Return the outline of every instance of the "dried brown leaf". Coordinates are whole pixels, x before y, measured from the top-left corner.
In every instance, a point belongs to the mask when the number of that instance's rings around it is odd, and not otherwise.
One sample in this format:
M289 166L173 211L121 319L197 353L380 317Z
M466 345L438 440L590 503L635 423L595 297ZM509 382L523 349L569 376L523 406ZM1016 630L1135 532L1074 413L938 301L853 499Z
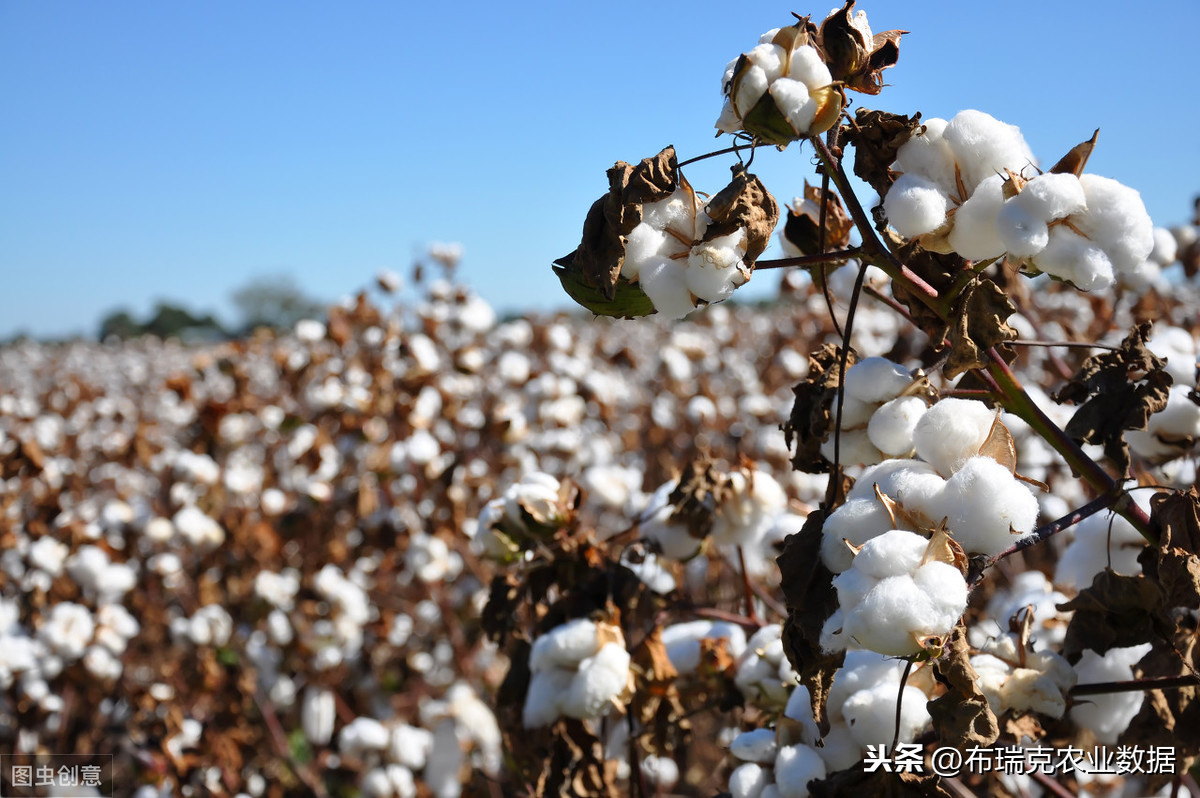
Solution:
M1052 397L1059 403L1070 401L1080 406L1066 426L1066 433L1080 443L1103 444L1106 455L1113 460L1122 474L1128 470L1130 459L1129 448L1124 438L1124 431L1145 429L1149 416L1163 409L1168 401L1172 378L1164 369L1165 362L1146 349L1146 342L1150 335L1152 325L1144 323L1133 328L1117 350L1104 352L1087 358L1073 379Z
M758 177L745 171L745 167L741 163L733 165L731 182L709 200L704 209L712 220L706 229L703 240L708 241L733 233L739 228L747 229L747 251L742 262L751 267L769 244L771 236L779 220L779 209L777 203Z
M810 185L806 179L803 193L805 202L797 202L789 207L782 234L790 242L803 254L817 254L820 250L821 232L820 219L823 194L820 187ZM849 246L854 223L844 209L837 192L831 189L825 195L825 251L835 251Z
M1102 655L1111 648L1135 646L1153 640L1155 635L1155 616L1162 611L1165 595L1161 585L1143 575L1124 576L1107 569L1096 576L1091 586L1080 591L1075 598L1056 607L1061 611L1074 611L1064 639L1063 655L1072 663L1077 661L1085 649L1091 649Z
M795 440L797 448L792 458L793 469L809 473L828 473L832 465L820 452L821 445L832 432L834 424L834 411L833 402L839 387L839 366L840 350L835 344L827 344L809 357L809 370L805 380L793 387L794 400L789 419L782 426L786 444L790 448ZM850 351L847 360L847 368L853 365L858 358Z
M1018 338L1018 332L1007 323L1007 318L1017 311L1009 297L989 279L981 279L967 285L962 291L949 331L950 352L944 368L946 376L952 379L970 369L987 367L989 361L986 351L994 346Z
M858 108L854 122L842 127L841 139L853 145L855 149L853 173L872 187L880 197L884 197L895 179L895 175L890 169L898 150L920 125L920 113L911 117L880 111Z
M977 675L970 661L970 651L966 638L966 627L960 622L955 628L942 656L933 661L935 678L947 688L945 693L927 704L936 735L941 744L964 748L976 746L985 747L991 745L999 736L999 725L984 695L976 683Z

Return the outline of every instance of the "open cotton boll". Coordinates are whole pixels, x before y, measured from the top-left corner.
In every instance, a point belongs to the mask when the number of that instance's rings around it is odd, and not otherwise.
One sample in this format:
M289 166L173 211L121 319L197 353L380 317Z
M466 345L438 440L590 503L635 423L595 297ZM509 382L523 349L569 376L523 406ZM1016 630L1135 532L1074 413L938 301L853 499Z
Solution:
M681 319L696 308L687 283L686 269L678 262L662 257L654 257L642 265L640 270L639 283L644 293L651 299L656 311L671 319Z
M1167 361L1166 370L1171 374L1175 386L1194 386L1197 379L1197 344L1189 331L1159 322L1155 326L1153 335L1147 342L1146 347L1155 355Z
M951 203L943 189L927 177L916 173L905 173L898 178L888 191L884 201L884 210L890 224L901 235L907 238L913 238L935 230L945 223Z
M1036 497L1004 466L986 456L969 458L947 482L941 504L948 528L957 542L968 552L995 555L1005 550L1021 536L1032 532L1036 524L1039 509Z
M854 739L863 747L870 745L890 744L896 733L896 704L899 692L893 684L880 683L855 692L847 698L841 708L841 713ZM900 710L899 741L906 742L912 741L931 719L926 708L927 698L917 687L906 686L903 691L902 704Z
M1148 259L1162 266L1167 266L1171 264L1177 259L1178 251L1178 245L1175 238L1169 229L1156 226L1153 231L1153 238L1154 244Z
M748 762L739 766L730 774L728 786L731 798L762 798L764 789L771 783L771 771L756 763Z
M787 78L780 78L771 84L769 91L777 107L795 131L801 132L809 130L816 116L818 105L811 97L808 89L803 82Z
M573 681L574 672L561 668L555 667L534 672L531 677L526 695L522 716L523 726L528 729L540 728L552 724L562 713L562 700Z
M929 598L934 614L929 620L931 627L952 629L965 610L968 598L968 589L964 578L959 570L950 564L938 561L934 561L924 564L913 573L913 581Z
M787 496L776 480L764 471L753 471L748 474L741 471L736 471L730 475L731 495L718 505L714 517L710 537L717 545L747 545L760 538L770 529L776 516L787 507Z
M920 651L919 637L946 634L948 629L937 628L931 622L933 611L928 597L909 576L895 576L880 580L853 608L843 605L844 615L842 638L864 648L890 656L907 656Z
M727 652L734 658L738 657L746 650L746 638L744 630L738 625L718 621L698 620L665 627L660 635L668 657L673 665L680 674L695 673L699 666L701 655L701 640L716 640L725 639Z
M968 194L973 193L979 184L992 175L1010 170L1017 173L1037 163L1018 127L1000 121L988 114L975 110L964 110L955 115L946 127L943 134L952 151L959 166L963 182Z
M748 114L767 91L769 83L768 75L762 67L756 65L752 65L743 71L735 93L733 97L734 106L740 117L744 118Z
M853 570L878 580L888 577L903 575L916 571L920 567L929 545L929 541L921 535L912 532L892 529L865 542L853 561Z
M628 280L634 280L638 279L642 265L652 258L661 255L667 238L666 234L643 221L633 229L626 239L625 248L625 259L622 266L621 276Z
M900 490L917 475L924 474L937 475L936 470L929 463L913 459L891 459L864 470L846 496L848 500L861 499L875 499L875 486L878 485L880 491L889 496L898 499Z
M832 513L824 522L820 552L822 563L832 572L837 574L851 568L854 555L845 542L858 546L891 529L891 520L882 504L874 498L852 498Z
M741 129L741 120L733 104L732 100L727 98L724 102L722 106L721 112L714 126L719 131L725 133L735 133ZM724 83L729 83L727 79Z
M865 429L844 429L836 442L838 447L837 458L842 465L860 465L869 466L879 463L883 458L881 453L871 442ZM820 451L823 456L832 463L835 459L835 437L831 434L829 438L823 442Z
M1134 576L1143 572L1138 556L1147 542L1126 519L1109 512L1089 516L1074 527L1074 538L1059 557L1053 580L1055 585L1066 590L1079 590L1091 586L1097 574L1109 567L1119 575Z
M786 77L804 83L810 92L829 85L832 81L832 77L827 65L815 49L809 45L804 45L794 50L791 54Z
M1137 191L1111 179L1092 174L1085 174L1079 178L1087 201L1087 210L1073 217L1076 226L1093 242L1104 249L1116 272L1135 272L1146 261L1154 245L1153 224Z
M1021 206L1034 217L1044 222L1048 222L1066 217L1084 210L1088 206L1083 186L1079 178L1073 174L1045 173L1032 178L1010 202Z
M690 239L694 231L698 199L681 186L667 197L661 200L643 205L641 223L650 226L653 230L663 231L669 228L682 233ZM672 237L666 242L666 250L662 254L673 254L684 250L686 245Z
M1113 745L1141 708L1144 697L1142 692L1134 691L1087 696L1087 701L1080 700L1070 709L1071 720L1081 727L1091 731L1099 743ZM1151 649L1152 644L1146 643L1138 646L1111 649L1102 656L1089 649L1084 651L1075 668L1079 684L1100 683L1133 679L1132 668Z
M1095 243L1065 227L1056 227L1051 230L1048 244L1036 257L1033 262L1038 269L1061 279L1068 280L1081 290L1086 291L1102 290L1112 286L1115 280L1114 266L1107 253Z
M931 464L942 476L949 476L968 459L976 455L990 432L995 416L994 412L981 402L966 399L946 398L936 403L926 411L914 429L914 441L918 455Z
M911 374L902 366L882 357L870 357L857 362L845 372L845 391L848 398L852 397L863 402L878 404L893 399L912 384Z
M857 429L867 425L870 419L877 409L878 403L864 401L847 394L842 398L841 419L841 429L846 430ZM836 400L830 409L832 418L836 420L837 407Z
M917 396L902 396L885 403L873 414L868 425L868 436L872 444L883 453L890 456L903 456L912 452L914 448L913 433L917 424L927 407L923 399Z
M996 231L1006 250L1011 255L1018 258L1032 257L1042 251L1049 242L1049 229L1045 221L1041 220L1023 205L1016 202L1014 198L1004 203L996 218Z
M534 672L556 666L571 668L578 666L580 662L596 653L598 646L598 627L595 622L585 618L578 618L558 626L535 640L530 654L529 667Z
M812 746L820 739L820 733L815 721L812 708L811 693L805 685L797 685L790 695L784 711L784 716L799 723L801 727L801 741Z
M800 744L782 747L776 756L774 772L776 785L779 789L779 794L785 798L806 798L810 795L807 784L814 779L824 779L826 775L826 766L818 751L807 745Z
M622 644L609 641L595 655L584 660L580 665L561 701L562 713L567 716L582 719L600 717L612 706L612 701L624 691L628 682L630 656Z
M948 235L950 246L963 258L974 261L992 259L1004 254L1006 247L997 230L996 224L997 216L1004 205L1003 186L1004 178L1000 175L992 175L981 182L974 192L956 211L953 228Z
M769 764L773 762L778 750L775 731L765 729L756 729L739 734L730 744L730 753L742 761Z
M948 194L955 189L954 166L954 155L943 135L948 123L945 119L933 118L928 120L898 149L892 169L897 172L919 174L934 182Z
M643 538L654 542L661 550L663 556L678 560L687 560L695 556L704 544L704 540L692 536L686 526L668 521L675 510L669 502L669 498L675 487L675 482L668 482L659 487L651 497L639 520L639 530Z
M762 68L767 76L768 81L773 81L782 76L785 65L786 53L781 46L771 43L760 43L745 54L753 64Z
M781 637L781 624L772 624L762 628L752 636L737 664L735 683L748 700L756 705L771 708L783 706L787 703L790 692L798 680L784 652Z

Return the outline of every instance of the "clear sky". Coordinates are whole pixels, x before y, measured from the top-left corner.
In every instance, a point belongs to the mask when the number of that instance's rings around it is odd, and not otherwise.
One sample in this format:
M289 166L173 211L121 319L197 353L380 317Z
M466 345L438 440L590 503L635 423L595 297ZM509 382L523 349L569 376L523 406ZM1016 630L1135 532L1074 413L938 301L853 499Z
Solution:
M406 274L413 257L434 241L463 244L462 278L500 310L559 307L566 301L548 264L577 245L584 212L606 188L604 172L616 160L636 161L674 143L682 159L725 145L713 137L723 65L797 11L823 18L831 0L810 8L759 2L518 3L270 0L205 2L0 0L0 339L20 330L37 335L93 334L100 316L119 305L144 315L160 297L233 321L229 293L255 276L289 274L312 295L332 299L357 290L383 266ZM1200 116L1194 43L1200 12L1197 0L979 3L957 0L861 1L874 29L906 28L898 66L884 74L892 85L876 98L854 95L856 104L935 117L974 107L1019 126L1045 164L1101 128L1090 169L1139 189L1157 225L1186 221L1200 184ZM809 153L793 148L759 153L754 168L781 202L789 201L811 174ZM717 159L684 171L697 189L715 191L724 185L729 161Z

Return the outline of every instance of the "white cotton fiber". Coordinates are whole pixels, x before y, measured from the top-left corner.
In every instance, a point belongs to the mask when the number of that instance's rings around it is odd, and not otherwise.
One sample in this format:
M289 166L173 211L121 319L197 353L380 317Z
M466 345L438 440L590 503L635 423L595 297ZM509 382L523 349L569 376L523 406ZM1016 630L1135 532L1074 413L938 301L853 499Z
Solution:
M1076 524L1073 529L1074 538L1059 557L1053 580L1056 586L1069 590L1079 590L1089 587L1098 573L1110 567L1118 574L1132 576L1142 573L1142 567L1137 558L1147 542L1127 520L1110 512L1093 515Z
M770 771L755 763L748 763L739 766L730 774L728 787L732 798L760 798L766 786L771 782Z
M605 714L612 701L625 689L628 681L630 656L621 643L608 642L596 654L581 663L561 701L562 713L567 716L582 719L599 717Z
M553 723L561 714L561 701L571 683L574 673L565 669L555 667L534 672L531 677L526 696L522 717L524 727L528 729L539 728Z
M929 463L911 459L891 459L863 471L847 495L847 499L875 499L875 485L878 485L880 491L893 498L899 498L899 491L918 474L936 474L935 469Z
M584 659L594 654L598 649L597 635L598 629L596 623L585 618L578 618L556 627L535 640L530 654L529 665L531 671L540 671L554 666L574 668Z
M1070 718L1080 727L1090 730L1101 744L1113 745L1140 710L1145 694L1137 690L1088 696L1077 701L1070 711ZM1111 649L1103 656L1089 649L1084 651L1075 668L1079 684L1083 684L1130 680L1132 676L1132 667L1153 647L1149 642L1138 646Z
M1036 497L1007 468L987 456L969 458L947 482L941 504L950 531L955 539L967 552L994 555L1004 551L1023 535L1030 533L1035 527L1039 509Z
M877 403L863 401L850 395L844 395L842 399L841 418L842 430L861 428L867 424L877 408ZM832 420L837 421L837 408L835 400L830 409Z
M871 419L868 426L868 435L873 445L886 455L895 457L909 455L914 449L913 433L917 423L925 411L927 406L922 398L917 396L902 396L882 404Z
M660 231L670 228L688 234L693 230L696 207L696 202L691 194L681 187L664 199L651 203L647 203L642 206L642 223ZM681 251L685 246L678 241L670 252Z
M852 694L842 707L842 714L854 738L860 746L890 744L896 732L896 703L899 691L895 686L888 684L878 684ZM912 741L930 719L926 707L927 697L918 689L908 685L903 692L901 711L899 740L905 742Z
M1018 173L1037 162L1017 127L1004 123L985 113L975 110L964 110L956 115L949 123L944 132L944 136L955 156L966 190L971 194L981 182L994 174L1004 174L1007 168Z
M683 674L696 672L699 666L701 654L701 639L718 640L723 638L727 641L726 650L732 657L737 658L743 653L746 647L746 638L744 630L738 625L718 621L699 620L671 625L663 629L661 637L669 659L678 672Z
M935 615L929 623L937 628L948 629L953 627L966 609L968 597L968 589L962 574L955 566L939 561L931 561L918 568L913 575L913 580L917 587L928 596Z
M1017 258L1032 257L1042 251L1049 242L1049 229L1046 223L1013 199L1006 202L996 216L996 232L1008 253Z
M735 108L742 119L748 114L767 91L769 82L767 72L761 67L752 65L742 71L733 99Z
M1068 280L1084 291L1104 290L1115 282L1114 266L1105 251L1091 241L1064 227L1055 227L1051 232L1047 246L1034 259L1033 263L1038 269L1064 280Z
M853 560L853 570L877 579L906 574L918 570L925 555L929 542L926 538L913 532L892 529L867 541Z
M859 604L852 608L844 608L843 636L864 648L890 656L907 656L919 652L918 638L936 634L944 634L949 630L937 628L933 625L934 616L927 595L907 576L894 576L883 579L863 597Z
M810 690L803 685L797 685L790 695L784 711L784 716L799 723L802 729L801 738L802 742L812 745L820 739L820 734L813 715Z
M654 257L642 265L640 273L640 284L642 289L651 300L656 310L667 318L676 319L684 317L695 308L687 285L686 270L680 263L666 258Z
M809 130L816 115L818 104L811 97L805 84L797 80L781 78L771 85L769 91L777 107L795 131L803 133Z
M1082 184L1079 178L1072 174L1045 173L1035 177L1024 186L1018 195L1009 201L1021 206L1033 216L1044 222L1060 219L1080 212L1088 205Z
M827 65L814 48L809 45L804 45L792 52L786 77L804 83L810 92L828 85L832 82L832 77Z
M1076 225L1091 241L1103 249L1117 272L1134 272L1147 259L1154 246L1153 224L1137 191L1109 178L1086 173L1080 179L1087 201L1087 210L1073 218Z
M782 747L775 758L775 782L780 794L784 798L805 798L809 797L808 783L815 779L824 779L826 775L825 764L820 755L814 748L804 744Z
M882 504L873 498L850 499L825 519L821 547L821 559L823 564L836 575L851 567L853 553L843 540L857 546L891 529L891 521Z
M634 280L638 278L642 265L654 257L660 255L667 238L666 234L644 222L635 227L626 239L625 250L625 258L620 275L629 280Z
M858 605L866 595L878 582L881 577L871 576L858 568L852 567L843 571L835 577L832 583L837 592L840 605L847 608L852 608Z
M741 733L730 743L730 753L736 757L746 762L754 762L762 764L770 764L774 759L778 749L775 732L765 728L761 728Z
M761 43L746 54L750 61L764 70L769 81L773 81L783 76L784 62L786 55L784 49L779 45L768 43Z
M1153 233L1153 248L1148 259L1162 266L1168 266L1177 259L1178 251L1178 244L1173 234L1167 228L1155 227Z
M852 430L846 429L842 431L838 443L838 460L843 465L863 465L867 466L879 463L882 458L881 452L872 445L865 429ZM835 458L835 437L831 434L829 438L823 443L820 449L821 455L832 462Z
M939 118L932 118L924 123L922 128L898 149L892 169L898 172L920 174L933 181L948 194L955 190L954 168L954 155L944 137L947 120Z
M912 377L906 368L883 357L870 357L862 360L850 367L845 373L845 389L847 397L852 397L864 402L878 404L892 399L911 385Z
M1004 204L1002 175L992 175L981 182L974 192L956 212L954 219L954 226L948 237L951 247L963 258L976 261L998 257L1005 252L1005 245L996 230L996 218Z
M914 429L914 440L918 455L932 465L941 474L948 477L967 459L976 455L989 434L995 416L995 412L979 401L955 398L946 398L936 403L926 411Z
M925 176L914 173L905 173L898 178L888 191L884 201L884 210L890 224L901 235L908 238L919 236L939 228L946 220L947 213L951 206L950 201L942 188Z

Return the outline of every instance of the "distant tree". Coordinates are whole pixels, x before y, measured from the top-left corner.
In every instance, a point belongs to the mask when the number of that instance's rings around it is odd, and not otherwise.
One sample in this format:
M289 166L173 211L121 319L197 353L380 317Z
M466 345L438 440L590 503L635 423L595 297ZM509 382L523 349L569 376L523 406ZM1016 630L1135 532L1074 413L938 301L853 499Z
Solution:
M98 335L98 340L103 341L112 335L123 340L140 335L142 331L142 327L131 315L127 310L121 309L110 313L101 320Z
M258 327L285 329L293 327L297 321L307 318L322 318L327 310L325 304L304 294L292 278L286 276L258 277L235 291L230 298L240 314L240 328L242 332L249 332Z

